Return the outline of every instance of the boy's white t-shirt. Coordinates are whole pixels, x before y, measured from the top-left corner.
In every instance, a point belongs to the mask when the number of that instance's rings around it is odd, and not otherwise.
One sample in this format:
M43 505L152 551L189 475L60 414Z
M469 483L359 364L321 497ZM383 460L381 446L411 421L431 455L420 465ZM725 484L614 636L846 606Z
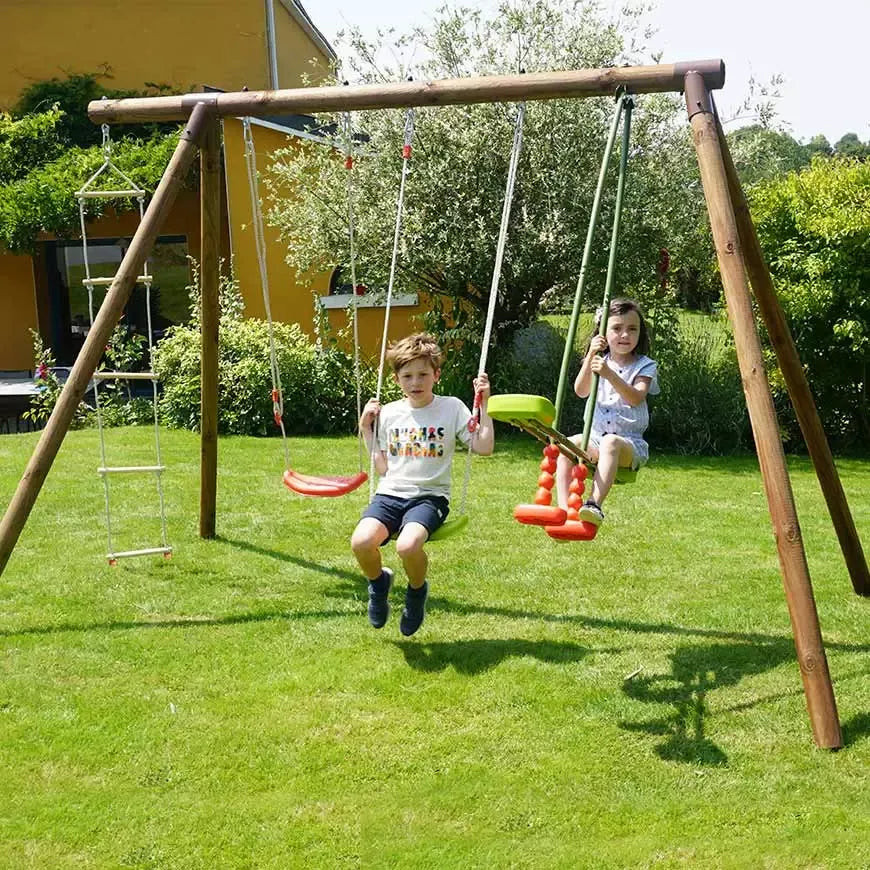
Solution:
M423 495L435 495L449 498L451 485L451 467L457 439L467 445L471 437L467 426L472 413L461 400L455 397L435 395L431 403L422 408L413 408L406 399L389 403L382 408L378 420L378 443L387 460L387 473L381 478L376 493L406 498L412 498Z

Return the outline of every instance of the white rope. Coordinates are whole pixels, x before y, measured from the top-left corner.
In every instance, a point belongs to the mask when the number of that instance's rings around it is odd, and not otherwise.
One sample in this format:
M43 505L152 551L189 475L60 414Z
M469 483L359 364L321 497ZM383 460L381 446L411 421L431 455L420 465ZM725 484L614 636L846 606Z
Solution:
M497 300L512 204L522 145L525 110L525 103L520 103L518 107L506 185L503 207L489 297L487 315L481 345L481 351L478 368L478 379L485 371ZM469 442L458 515L464 515L471 474L471 461L477 428L476 422ZM473 415L478 413L478 394L476 393Z
M384 321L376 393L376 398L379 402L383 385L389 322L400 240L406 180L409 171L414 131L414 123L415 111L413 107L406 110L402 154L403 161L397 205L393 245L389 278L384 313ZM370 488L370 500L374 497L375 483L375 459L378 439L376 419L373 433L371 449L369 478Z
M478 376L485 371L492 330L504 255L516 179L523 138L523 128L526 104L521 102L518 107L512 148L508 172L503 208L490 291L488 307L478 369Z
M485 370L493 324L515 186L522 145L525 103L520 103L518 107L495 259L478 369L478 378ZM383 379L390 309L398 254L404 198L405 182L409 167L413 135L414 109L408 109L406 114L403 149L403 165L398 200L390 274L386 302L376 398L380 400ZM471 473L471 460L477 428L475 424L469 439L458 516L464 516ZM375 459L377 444L377 420L373 434L370 468L370 500L374 497ZM478 412L478 397L476 393L473 414Z
M109 195L121 197L126 196L144 196L148 193L136 184L133 180L114 164L111 158L112 143L108 124L103 124L101 128L102 134L102 145L104 156L104 160L100 167L94 172L80 189L75 194L80 200L93 195L105 196ZM102 174L113 174L122 179L129 189L114 191L92 191L91 187Z
M415 112L413 108L409 108L406 112L402 154L403 160L395 223L393 246L385 307L383 332L380 356L376 396L379 401L382 391L389 322L400 240L406 179L409 172L412 143L414 132L414 120Z
M130 197L138 200L140 226L144 218L146 191L140 187L112 161L112 146L109 124L103 124L101 129L104 159L101 165L75 194L78 200L82 242L82 252L85 277L82 283L87 288L89 322L92 329L95 318L94 289L100 281L91 275L88 245L87 224L85 212L85 200L91 198L115 198ZM153 328L151 288L152 282L147 259L143 265L143 273L137 281L144 284L146 292L146 304L147 340L149 355L149 368L153 371ZM160 552L166 553L171 552L168 541L165 501L161 474L156 474L160 513L162 548L131 551L120 555L142 555ZM99 437L101 465L104 469L108 466L105 433L99 396L98 378L93 378L94 401ZM160 448L157 380L152 376L152 403L156 467L163 468ZM117 558L112 542L112 528L109 483L108 476L103 474L108 555L110 559ZM121 178L128 188L124 190L110 190L93 188L99 178L113 175ZM148 470L153 466L138 466L131 469L138 471ZM127 252L122 250L122 261Z
M356 262L354 207L352 174L354 162L352 147L352 121L350 112L343 114L343 124L345 159L345 166L347 174L347 208L352 297L352 312L354 355L354 368L356 388L356 396L357 422L362 416L362 393L359 330ZM365 452L364 439L358 426L358 456L359 470L362 471Z
M267 320L270 354L270 366L272 385L273 416L281 431L285 470L290 470L289 449L283 419L283 393L277 356L273 319L271 311L262 210L258 190L258 179L255 149L250 116L243 119L243 129L246 167L252 213L252 222L265 312Z

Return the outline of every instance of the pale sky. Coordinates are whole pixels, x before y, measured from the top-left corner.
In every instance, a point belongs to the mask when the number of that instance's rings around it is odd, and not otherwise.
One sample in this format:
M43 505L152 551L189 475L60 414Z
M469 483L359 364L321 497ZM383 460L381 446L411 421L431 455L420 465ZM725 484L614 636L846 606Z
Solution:
M648 20L660 31L650 42L651 47L663 51L662 63L722 57L726 64L726 85L716 97L723 117L731 117L747 93L750 76L765 84L775 73L784 76L778 103L778 122L785 125L802 142L821 132L833 143L845 133L854 131L862 141L870 141L870 106L862 63L870 34L870 0L824 0L812 3L799 0L722 0L717 4L686 0L651 0L655 7ZM399 34L430 21L444 0L301 0L312 20L333 45L337 31L354 24L370 35L380 28L394 27ZM493 10L498 6L497 0L465 0L464 5ZM619 8L620 3L604 2L605 8ZM702 25L702 11L709 15Z

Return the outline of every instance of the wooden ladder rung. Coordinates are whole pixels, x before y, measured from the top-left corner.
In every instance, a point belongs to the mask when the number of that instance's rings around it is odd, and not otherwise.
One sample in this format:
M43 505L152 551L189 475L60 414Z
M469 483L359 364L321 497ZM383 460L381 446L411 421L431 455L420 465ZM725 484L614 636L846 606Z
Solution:
M98 371L93 374L93 379L98 380L117 380L121 379L130 380L151 380L155 381L159 379L157 375L153 372L133 372L111 371Z
M129 189L127 190L97 190L77 191L76 196L80 198L93 198L97 199L102 198L136 197L137 198L147 196L147 191L138 189Z
M109 467L98 467L97 472L102 475L108 474L145 472L156 473L162 473L166 467L165 465L148 465L144 466L131 466Z
M154 547L135 550L123 551L107 554L107 557L110 561L125 558L158 554L169 555L173 552L171 547Z
M82 284L85 286L110 286L115 279L116 276L111 277L82 278ZM152 283L153 277L151 274L137 276L136 282L139 283Z

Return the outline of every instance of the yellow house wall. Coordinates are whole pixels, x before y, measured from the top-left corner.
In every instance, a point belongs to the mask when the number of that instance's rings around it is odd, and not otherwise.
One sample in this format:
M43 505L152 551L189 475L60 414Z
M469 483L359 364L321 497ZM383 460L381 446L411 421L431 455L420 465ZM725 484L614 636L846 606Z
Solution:
M0 250L0 370L28 370L33 368L32 340L29 330L38 328L34 277L31 257L24 255L16 255Z
M242 123L236 119L226 119L224 123L224 142L228 197L231 204L229 219L234 262L247 317L265 318L255 243L251 226L252 217L245 162ZM328 295L330 270L300 277L285 261L286 242L281 240L277 230L265 224L264 230L271 313L275 320L298 324L309 336L314 334L315 297ZM270 153L289 144L301 147L326 147L270 128L253 125L257 167L261 179L267 173ZM364 355L378 357L382 339L384 312L383 306L358 309L360 345ZM396 307L391 310L388 337L392 341L420 328L418 316L425 310L421 305ZM327 313L331 328L338 330L348 325L349 316L343 309L329 309ZM268 195L264 185L260 184L259 192L265 211L268 207Z
M33 261L29 255L15 255L0 249L0 370L33 369L32 342L29 330L38 328ZM197 192L183 191L179 195L173 208L160 230L160 235L183 235L187 237L189 254L199 259L200 244L199 197ZM88 225L88 238L101 238L133 235L138 225L138 213L125 213L119 216L111 211ZM227 244L224 239L221 246L226 254Z
M194 191L184 190L179 193L172 209L159 229L159 235L186 235L189 254L198 259L201 245L199 207L199 193ZM115 236L122 236L132 237L139 225L139 212L125 212L119 215L110 210L100 218L89 223L87 227L88 238L109 238Z
M187 92L208 85L226 90L263 89L269 86L265 0L177 0L157 3L147 0L3 0L0 37L0 109L10 109L26 86L54 77L65 78L71 73L89 73L107 70L111 77L101 80L111 88L143 89L146 82L169 85L174 92ZM329 60L292 19L279 0L273 0L281 87L300 86L311 57L317 57L325 72Z
M293 18L281 0L273 0L275 13L276 48L278 72L278 87L283 88L299 87L303 84L303 77L307 76L310 84L316 85L321 83L330 73L329 59L320 51L316 49L308 35ZM317 3L309 3L307 8L316 10Z

